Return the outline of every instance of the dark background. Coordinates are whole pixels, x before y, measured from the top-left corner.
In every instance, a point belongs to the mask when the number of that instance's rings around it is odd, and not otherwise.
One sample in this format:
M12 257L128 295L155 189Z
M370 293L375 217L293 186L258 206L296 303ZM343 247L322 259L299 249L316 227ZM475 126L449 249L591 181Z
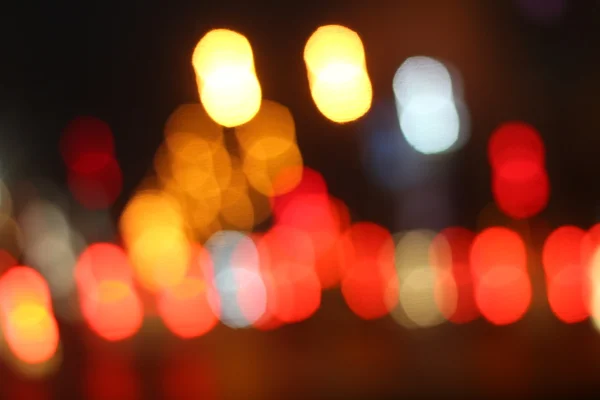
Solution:
M66 122L79 115L92 115L107 121L114 131L117 155L124 174L124 192L111 211L114 221L131 193L151 168L153 156L162 139L162 125L178 104L198 101L190 55L199 38L211 28L227 27L245 34L251 42L264 97L289 106L295 118L299 145L306 165L323 173L332 194L346 202L355 220L375 221L393 231L458 225L478 229L481 211L492 201L486 146L491 132L503 121L522 120L536 126L545 141L552 194L547 209L529 225L540 228L531 240L539 245L548 229L567 223L587 228L598 219L600 156L600 1L568 0L561 16L548 22L535 19L514 1L450 0L272 2L224 1L188 1L41 1L4 3L0 8L0 175L18 200L21 183L50 181L64 188L65 172L57 144ZM361 322L346 310L337 292L325 293L322 307L311 320L273 332L233 331L221 326L203 338L183 343L149 322L133 341L111 346L94 339L83 327L62 326L64 363L58 374L47 381L28 383L0 365L0 397L34 399L80 397L89 392L88 376L104 376L102 371L92 374L93 354L102 353L110 366L105 387L126 387L136 381L144 398L334 398L487 397L545 397L549 395L591 394L600 387L600 338L587 323L571 326L560 325L539 298L525 318L512 327L493 327L481 320L466 326L447 326L408 332L389 321ZM398 65L414 54L439 58L460 72L471 120L471 140L456 153L431 161L447 171L418 184L393 191L377 187L362 169L364 138L374 126L398 132L391 82ZM373 109L365 118L341 127L320 116L310 96L302 54L306 40L319 25L339 23L358 31L363 40L374 91ZM442 178L448 187L452 212L442 218L429 218L427 210L402 219L397 212L409 198L426 195ZM170 387L188 387L196 392L177 397ZM130 364L131 380L120 370ZM532 268L541 268L535 254ZM164 384L173 374L176 384Z

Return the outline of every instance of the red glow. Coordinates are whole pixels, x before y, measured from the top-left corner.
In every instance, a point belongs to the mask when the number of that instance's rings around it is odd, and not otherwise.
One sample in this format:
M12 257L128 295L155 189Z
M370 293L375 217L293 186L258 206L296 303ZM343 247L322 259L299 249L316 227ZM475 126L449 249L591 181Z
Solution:
M143 315L142 305L137 295L132 288L117 281L114 282L104 281L105 288L98 289L93 293L80 297L80 302L82 314L92 330L97 333L100 337L110 341L116 341L125 339L135 334L140 328L142 323ZM108 288L107 283L116 288Z
M522 240L518 234L506 228L498 227L493 227L485 230L478 234L473 243L470 254L470 260L472 272L475 279L477 279L493 268L500 267L517 267L525 270L527 263L526 249Z
M37 271L25 266L16 266L11 268L0 277L0 313L5 315L10 312L23 303L33 303L38 304L47 309L51 310L51 297L49 288L45 280Z
M82 116L74 119L67 125L63 133L60 144L60 152L65 162L70 170L84 173L91 169L101 169L105 163L114 156L114 142L111 130L107 123L94 117L86 116Z
M481 314L492 323L499 325L509 324L518 321L528 309L531 299L531 288L527 271L527 258L525 246L518 234L505 228L496 227L487 229L479 234L473 243L470 254L471 266L475 282L475 300Z
M506 162L518 160L531 162L540 166L543 166L545 162L545 151L543 142L538 132L531 126L522 122L509 122L501 125L492 135L489 142L488 155L492 168L497 169L502 168Z
M183 338L198 337L210 331L218 323L218 319L210 305L218 304L218 298L214 295L217 291L209 289L213 268L209 253L201 245L194 245L187 274L181 283L165 290L158 298L158 311L168 329L176 335Z
M387 279L380 274L376 269L372 269L372 263L364 267L358 267L349 271L342 282L342 293L347 304L354 314L363 319L367 320L380 318L386 315L395 307L398 297L397 292L397 285L393 284L397 279Z
M120 194L122 187L122 173L117 161L113 158L107 158L100 167L94 167L84 170L69 170L68 181L69 188L75 199L86 208L91 209L103 209L108 207L113 204Z
M522 269L514 267L506 267L502 268L498 267L489 271L478 282L476 289L476 301L482 315L489 321L497 325L505 325L513 323L517 321L524 315L528 308L531 300L531 287L527 275Z
M589 290L587 268L582 261L582 247L586 233L580 228L573 226L563 226L552 232L545 242L543 252L543 265L545 269L549 304L554 314L562 321L568 323L580 322L589 316L588 306Z
M212 400L218 398L215 386L215 377L213 371L209 368L211 364L203 362L202 357L196 354L188 352L177 352L170 356L163 365L162 382L162 386L164 390L164 397L172 399L201 399Z
M270 313L278 320L288 323L301 321L311 316L319 308L321 295L321 287L314 270L314 256L313 243L310 237L301 231L281 225L277 225L260 239L258 247L261 260L261 268L265 277L265 283L267 290L267 307Z
M562 321L566 323L575 323L585 320L589 315L588 299L589 297L589 287L586 280L582 275L580 269L574 268L568 268L562 270L555 275L547 277L547 292L549 304L553 313Z
M326 182L320 173L314 170L304 167L302 173L302 177L299 184L291 191L282 195L272 198L273 207L272 207L274 216L277 218L286 207L289 201L303 195L317 195L326 196L328 191Z
M584 236L581 243L581 256L582 266L587 269L591 268L591 263L596 252L599 248L600 244L600 224L596 224L590 228Z
M469 322L475 319L479 314L476 306L474 294L474 284L471 272L469 258L471 246L475 236L473 232L464 228L457 227L453 227L442 230L434 241L433 247L437 252L437 265L445 272L444 277L436 286L436 298L443 299L440 309L444 311L447 309L445 300L450 296L456 295L456 306L449 314L445 312L445 317L449 320L455 323L460 324ZM440 241L446 242L449 247L449 258L444 252L443 245Z
M88 246L84 252L80 255L75 268L75 278L79 289L84 293L88 291L92 291L102 280L109 280L120 281L129 284L133 283L132 267L130 263L127 255L121 247L111 243L95 243Z
M394 256L395 250L393 240L390 233L382 227L376 224L368 222L361 222L352 225L344 234L341 240L340 247L340 258L344 271L349 271L358 268L364 268L388 272L394 270Z
M544 169L536 164L529 162L508 162L493 175L492 189L495 201L500 209L507 215L516 219L522 219L531 217L542 211L546 206L548 202L550 194L550 187L548 178Z
M559 273L564 269L573 269L582 270L582 253L581 249L585 233L582 229L574 226L564 226L555 230L549 235L544 244L542 256L543 262L543 266L547 275L552 277Z

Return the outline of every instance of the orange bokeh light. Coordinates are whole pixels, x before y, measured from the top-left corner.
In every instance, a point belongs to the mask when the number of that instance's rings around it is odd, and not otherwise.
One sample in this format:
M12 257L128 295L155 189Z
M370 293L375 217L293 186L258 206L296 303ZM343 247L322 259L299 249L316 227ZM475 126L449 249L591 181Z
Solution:
M489 228L478 234L473 243L470 254L471 269L475 283L475 300L481 314L489 321L499 326L516 322L525 314L531 301L531 286L527 270L527 257L525 245L517 233L505 228L495 227Z

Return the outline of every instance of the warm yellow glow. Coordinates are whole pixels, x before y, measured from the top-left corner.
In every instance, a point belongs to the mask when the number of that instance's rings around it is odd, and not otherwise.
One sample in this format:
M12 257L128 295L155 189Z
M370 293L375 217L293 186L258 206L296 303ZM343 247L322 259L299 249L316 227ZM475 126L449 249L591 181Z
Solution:
M243 169L251 186L256 190L261 193L268 196L274 196L283 194L288 192L298 185L302 177L302 169L303 161L301 153L295 143L279 138L267 137L254 143L254 144L245 154L243 165Z
M406 233L400 237L396 246L396 265L399 281L399 307L392 314L396 321L406 327L427 327L437 325L445 320L440 306L446 307L446 304L440 305L440 299L436 297L436 286L440 278L439 271L435 264L436 260L432 256L431 247L435 236L434 232L420 230Z
M180 138L192 136L204 140L212 149L223 146L223 128L213 121L208 115L200 103L193 104L184 104L175 109L168 119L165 125L164 131L167 147L171 148L178 147L177 143Z
M252 119L260 109L262 95L261 88L255 73L252 49L249 42L244 36L234 31L223 29L217 29L209 32L200 40L195 49L192 58L192 64L195 69L201 102L212 119L221 125L228 127L234 127L245 123Z
M307 67L309 82L313 99L321 113L334 122L343 123L351 121L361 117L370 109L372 100L372 86L368 75L363 44L357 33L345 27L337 25L329 25L318 28L309 39L304 49L304 59Z
M170 227L180 229L184 228L184 221L181 213L181 209L175 198L164 192L147 190L139 192L131 198L120 218L120 226L121 232L127 244L134 241L149 228L162 227Z
M183 232L175 227L164 225L149 228L137 237L130 247L130 256L135 269L137 278L144 287L152 291L179 284L185 276L189 265L190 249L189 241Z
M7 314L3 325L6 331L6 338L8 346L15 355L24 362L34 364L41 363L50 359L55 353L57 349L59 340L57 324L51 312L42 304L35 302L21 303Z
M278 103L268 100L263 100L261 107L258 113L252 120L236 129L235 133L242 150L248 151L256 142L265 138L278 138L288 143L295 143L296 138L295 125L292 115L288 108Z

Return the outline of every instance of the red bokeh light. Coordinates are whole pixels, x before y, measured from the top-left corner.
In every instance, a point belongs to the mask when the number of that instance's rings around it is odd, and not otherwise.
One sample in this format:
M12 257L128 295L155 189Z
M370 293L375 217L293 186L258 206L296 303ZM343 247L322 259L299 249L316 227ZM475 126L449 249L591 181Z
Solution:
M588 273L588 268L583 262L583 253L582 248L586 234L582 229L574 226L563 226L552 232L546 240L543 250L543 264L546 274L547 292L549 304L554 314L562 321L568 323L574 323L586 319L589 315L588 304L590 292Z
M68 176L68 182L69 188L75 199L86 208L91 209L103 209L112 205L121 193L123 181L121 170L116 160L112 158L108 158L100 167L94 167L80 171L70 170Z
M545 150L543 142L537 130L530 125L522 122L508 122L503 124L494 131L490 139L488 149L488 155L492 169L498 169L503 167L505 163L516 160L531 162L538 165L543 166L545 162Z
M113 158L115 153L114 141L110 127L107 123L97 118L89 116L81 116L73 119L65 128L59 146L62 157L69 169L75 172L80 172L84 173L92 169L101 169L107 161Z
M451 309L451 313L444 316L450 321L459 324L470 322L479 316L475 301L474 292L474 285L469 258L471 246L475 236L473 232L467 229L459 227L450 227L440 232L433 242L433 248L436 252L435 261L442 273L442 278L436 287L436 298L446 300L449 296L453 296L455 290L456 302L456 307ZM440 308L444 312L447 308L443 302ZM443 248L447 245L448 249Z
M527 310L531 301L531 287L527 270L527 257L525 245L517 233L505 228L495 227L489 228L478 234L473 243L470 254L471 269L473 274L475 285L475 300L481 314L489 321L495 324L501 325L513 323L520 319Z

